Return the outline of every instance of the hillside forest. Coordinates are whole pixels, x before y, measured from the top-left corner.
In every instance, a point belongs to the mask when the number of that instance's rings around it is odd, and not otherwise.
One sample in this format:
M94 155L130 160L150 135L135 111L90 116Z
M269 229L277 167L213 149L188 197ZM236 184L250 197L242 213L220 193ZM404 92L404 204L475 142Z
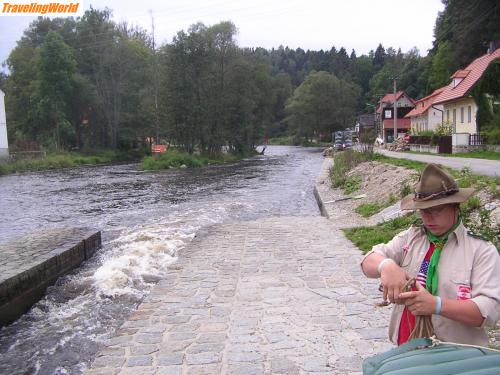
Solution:
M37 18L26 30L6 61L9 73L0 75L0 87L5 93L10 145L16 150L39 146L50 151L73 150L124 150L146 148L158 139L160 143L174 145L190 153L217 154L225 150L240 154L254 149L263 139L290 136L298 143L313 139L328 139L333 131L353 126L356 116L363 113L372 113L381 96L392 91L393 77L398 77L398 88L417 100L448 82L452 73L486 52L490 41L500 39L500 3L496 0L443 0L445 8L436 19L433 46L430 51L402 50L396 47L379 44L367 54L359 54L342 46L316 51L290 48L283 46L269 50L261 48L241 48L236 44L237 26L228 20L214 25L194 24L176 34L170 43L157 46L148 31L112 20L112 10L91 8L80 18ZM489 116L480 126L500 126L499 120Z

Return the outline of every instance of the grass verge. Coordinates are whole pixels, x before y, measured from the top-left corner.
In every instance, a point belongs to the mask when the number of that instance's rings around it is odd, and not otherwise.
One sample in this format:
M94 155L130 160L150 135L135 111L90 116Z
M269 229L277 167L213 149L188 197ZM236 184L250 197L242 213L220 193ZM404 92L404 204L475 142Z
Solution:
M409 215L392 219L392 220L369 227L365 226L345 229L343 231L348 239L356 245L364 253L368 252L375 244L386 243L392 239L397 234L415 224L419 224L420 220L415 213Z
M366 218L371 216L381 211L385 208L390 206L398 201L398 199L395 195L391 193L388 199L384 202L367 203L359 205L355 210L355 212Z
M128 161L136 161L141 159L145 154L139 151L123 152L105 151L91 155L86 155L78 153L64 153L49 155L42 159L25 159L3 164L0 164L0 175L4 175L19 172L50 170L74 167L84 165L91 165L104 164Z

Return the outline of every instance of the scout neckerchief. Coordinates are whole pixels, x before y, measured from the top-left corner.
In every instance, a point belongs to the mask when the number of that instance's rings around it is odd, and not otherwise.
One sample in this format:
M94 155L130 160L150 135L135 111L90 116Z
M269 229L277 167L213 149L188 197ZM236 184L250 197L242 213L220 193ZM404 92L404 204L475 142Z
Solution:
M431 257L429 265L428 270L426 281L426 289L434 295L437 295L438 279L437 267L439 262L441 252L448 239L449 235L457 228L461 221L461 216L459 214L456 222L452 228L443 235L439 237L426 230L426 234L429 241L434 245L435 249Z

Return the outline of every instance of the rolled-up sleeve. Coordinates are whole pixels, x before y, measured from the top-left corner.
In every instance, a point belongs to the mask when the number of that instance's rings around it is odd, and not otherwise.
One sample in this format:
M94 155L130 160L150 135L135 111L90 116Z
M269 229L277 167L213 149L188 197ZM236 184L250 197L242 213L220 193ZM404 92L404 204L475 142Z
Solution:
M472 271L471 278L471 292L472 296L471 300L477 305L484 319L482 326L494 326L500 319L500 257L497 250L494 245L490 244L477 252Z
M361 266L366 258L373 253L377 253L387 258L393 259L398 265L402 265L403 253L403 246L407 243L408 239L408 235L410 228L398 234L391 240L386 244L380 244L373 246L372 250L365 255L361 261Z

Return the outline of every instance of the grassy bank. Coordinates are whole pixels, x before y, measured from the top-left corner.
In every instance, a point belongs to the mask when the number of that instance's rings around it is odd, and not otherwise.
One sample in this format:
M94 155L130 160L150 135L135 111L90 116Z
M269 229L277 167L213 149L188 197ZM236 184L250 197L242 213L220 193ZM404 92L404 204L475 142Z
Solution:
M396 218L391 220L374 226L343 229L343 231L348 239L356 245L364 253L368 252L375 245L381 243L386 243L390 240L397 234L414 224L418 225L420 221L416 214L412 214L407 216Z
M210 157L202 155L194 155L176 150L171 149L167 152L162 154L158 157L154 156L149 156L144 158L140 167L143 170L157 170L173 168L179 168L183 166L189 168L193 168L205 166L209 164L214 164L235 161L247 157L255 155L255 153L238 155L230 154L223 154L218 157Z
M12 173L58 169L75 167L83 165L90 165L105 164L140 160L144 156L144 152L136 151L123 152L106 151L100 152L93 155L87 155L79 153L64 153L48 155L43 159L27 159L19 160L3 164L0 164L0 175L4 175Z

